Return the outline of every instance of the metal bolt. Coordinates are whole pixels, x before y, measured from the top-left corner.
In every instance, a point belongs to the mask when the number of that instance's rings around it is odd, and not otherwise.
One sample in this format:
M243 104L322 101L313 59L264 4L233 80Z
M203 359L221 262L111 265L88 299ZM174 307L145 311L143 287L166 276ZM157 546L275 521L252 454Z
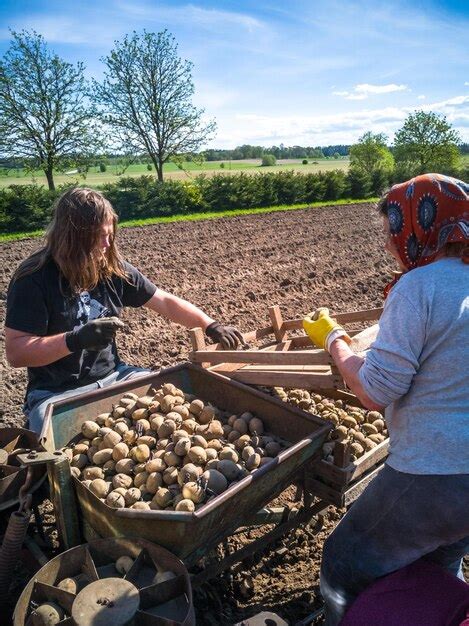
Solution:
M114 606L114 602L110 600L107 598L100 598L98 599L97 600L97 604L99 604L111 608Z

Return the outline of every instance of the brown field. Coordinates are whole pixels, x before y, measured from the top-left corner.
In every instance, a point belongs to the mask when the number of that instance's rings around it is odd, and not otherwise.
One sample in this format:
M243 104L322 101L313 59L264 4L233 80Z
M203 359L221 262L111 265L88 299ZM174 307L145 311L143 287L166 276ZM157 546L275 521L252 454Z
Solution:
M235 324L244 331L263 325L268 320L267 307L278 303L285 318L297 317L320 305L328 306L334 311L354 310L382 305L382 291L393 267L383 252L380 220L371 205L361 204L187 223L177 223L129 229L120 232L120 244L127 259L138 267L158 285L199 305L215 318ZM293 624L307 615L318 602L318 572L322 543L339 518L339 511L331 509L322 532L316 536L309 527L296 530L274 544L272 549L245 562L239 572L228 572L197 592L195 600L199 624L231 624L264 610L276 611ZM147 367L157 368L186 360L189 348L188 336L185 330L142 309L126 311L124 318L128 329L118 339L121 355L127 362ZM26 379L24 370L9 368L3 358L3 388L2 425L21 425L23 420L21 408ZM3 244L0 249L2 272L1 296L4 304L9 279L16 265L40 245L38 238ZM242 595L243 583L248 577L253 584L253 593ZM243 535L232 540L232 546L244 543ZM285 554L275 552L282 546L288 547ZM260 531L249 531L248 535L254 536ZM283 498L291 497L291 489Z

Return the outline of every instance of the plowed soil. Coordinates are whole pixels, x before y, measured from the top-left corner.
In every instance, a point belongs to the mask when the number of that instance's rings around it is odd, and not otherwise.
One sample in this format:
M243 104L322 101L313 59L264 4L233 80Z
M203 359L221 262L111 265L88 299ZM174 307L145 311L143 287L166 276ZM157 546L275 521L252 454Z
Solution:
M120 230L119 235L120 247L125 257L159 286L195 303L216 319L234 324L244 332L268 324L268 306L279 304L285 318L298 317L318 306L327 306L336 312L381 306L383 289L394 265L384 254L380 219L371 205L361 204L195 222L170 224ZM294 531L268 551L202 588L195 596L199 624L232 624L264 610L276 611L291 623L301 620L317 606L318 590L318 571L322 542L339 518L339 512L331 510L320 533L315 535L310 527ZM168 322L143 309L129 310L123 315L128 329L117 339L121 356L128 363L156 369L186 360L190 348L186 330ZM3 350L3 397L0 420L2 426L23 425L22 404L27 375L23 369L13 369L6 364ZM17 264L40 246L40 239L30 239L1 245L0 251L1 273L0 296L4 305L9 280ZM233 547L247 539L241 535L232 540ZM290 490L285 496L284 501L292 498ZM253 538L259 531L249 531Z
M384 253L380 219L371 205L361 204L192 222L168 224L120 230L118 237L124 257L142 271L158 286L189 300L203 309L215 319L234 324L244 332L268 324L268 306L279 304L284 318L298 317L318 306L328 306L336 312L382 306L382 289L389 277L393 264ZM126 309L123 318L127 326L117 342L121 356L128 363L155 369L186 360L190 348L186 330L144 309ZM10 368L2 357L4 395L1 409L3 425L20 425L23 421L21 409L26 382L26 370ZM0 275L1 321L3 325L7 286L16 266L41 245L41 240L37 238L2 244L0 248Z

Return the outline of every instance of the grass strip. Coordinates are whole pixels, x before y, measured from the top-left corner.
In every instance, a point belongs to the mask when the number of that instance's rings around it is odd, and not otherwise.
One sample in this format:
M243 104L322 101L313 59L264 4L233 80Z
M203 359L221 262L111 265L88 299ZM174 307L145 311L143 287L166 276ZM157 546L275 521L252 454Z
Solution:
M280 205L256 208L237 209L222 211L201 212L197 213L138 219L124 221L119 223L119 227L123 228L189 221L194 221L268 213L322 207L358 204L375 202L379 198L368 198L366 199L344 199L332 201L323 201L290 205ZM37 231L9 233L0 234L0 243L30 238L40 237L44 234L44 230L35 230Z

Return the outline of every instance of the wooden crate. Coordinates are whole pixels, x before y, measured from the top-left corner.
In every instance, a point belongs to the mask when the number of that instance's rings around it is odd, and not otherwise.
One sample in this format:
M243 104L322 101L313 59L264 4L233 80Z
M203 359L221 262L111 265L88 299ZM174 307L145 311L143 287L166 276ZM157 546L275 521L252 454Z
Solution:
M314 347L302 328L302 318L283 321L278 305L269 308L271 325L243 334L243 338L247 344L251 342L263 342L260 348L241 350L223 350L219 344L206 345L204 332L199 328L190 330L193 351L190 356L191 361L245 383L268 386L296 387L305 389L324 390L346 389L345 384L327 351ZM357 352L363 347L363 337L367 338L369 331L363 335L363 327L371 321L378 320L383 308L378 308L333 315L346 328L352 324L361 328L347 329ZM292 331L297 334L291 336Z
M309 487L314 494L326 501L341 507L350 504L361 492L371 479L383 466L389 450L389 437L372 449L368 451L358 459L351 461L349 447L337 442L334 451L334 462L332 463L324 459L317 460L311 467L311 472L309 480ZM355 395L341 390L324 392L319 390L317 392L332 399L340 399L352 406L363 408L360 402Z
M302 318L283 321L278 305L269 308L270 325L244 334L243 339L248 343L252 342L261 343L259 347L242 350L223 350L219 344L207 345L201 329L193 329L190 334L194 350L190 357L193 362L241 382L257 386L307 389L332 399L341 399L349 405L363 408L357 398L349 392L330 356L327 352L314 347L302 328ZM387 439L351 463L348 446L336 444L333 463L322 459L315 461L309 471L308 484L313 493L327 502L341 507L351 502L382 467L388 452L389 440ZM370 323L378 320L382 312L382 307L368 310L334 314L335 319L345 327L352 338L352 347L357 352L362 352L376 336L377 326L370 329Z

